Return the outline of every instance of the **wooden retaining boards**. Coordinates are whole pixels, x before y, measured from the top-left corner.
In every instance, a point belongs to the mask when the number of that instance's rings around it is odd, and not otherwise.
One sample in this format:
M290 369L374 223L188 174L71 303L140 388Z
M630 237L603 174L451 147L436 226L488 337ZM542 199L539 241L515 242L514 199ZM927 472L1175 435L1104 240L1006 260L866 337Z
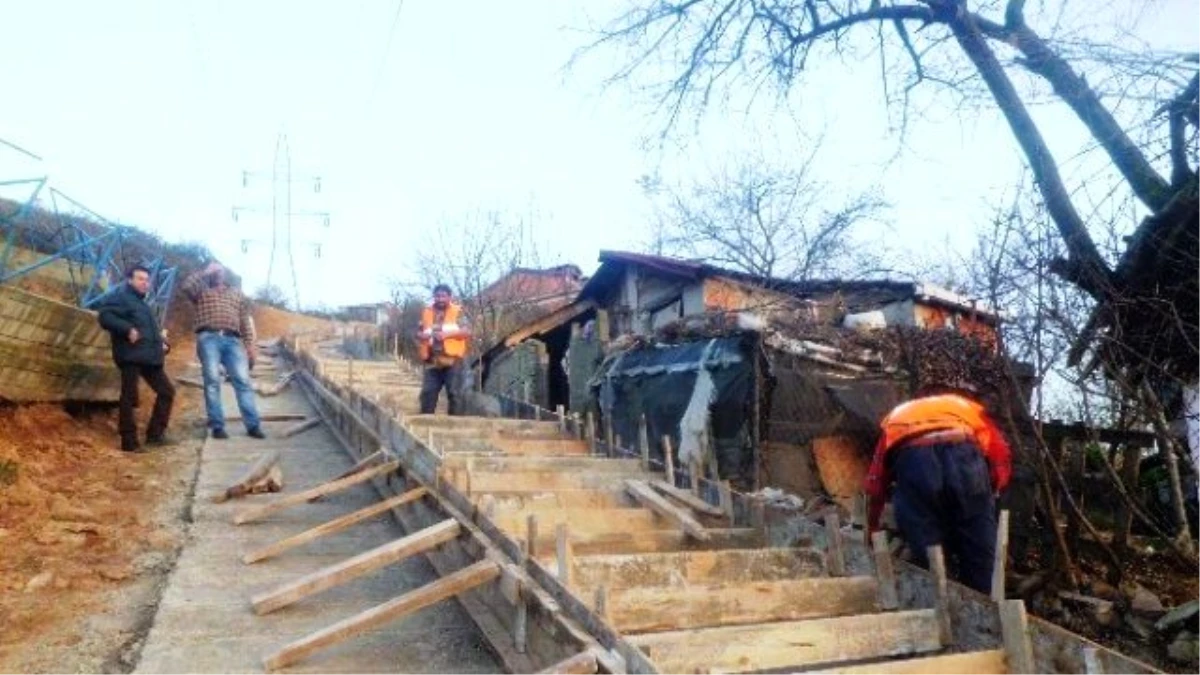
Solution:
M834 673L848 675L871 675L882 672L884 665L889 675L956 675L960 673L970 673L976 675L1003 675L1009 673L1003 650L996 649L899 660L825 670L815 671L821 673Z
M678 587L636 588L610 592L607 597L607 612L613 624L624 633L640 633L821 618L877 612L877 582L873 576L781 580Z
M646 482L634 480L624 480L625 488L637 501L666 519L674 523L689 535L701 541L708 541L710 536L705 527L697 521L687 512L678 506L672 504L652 489Z
M377 476L395 472L399 467L399 462L394 460L349 476L325 483L306 490L281 497L269 503L242 511L235 516L233 522L239 525L258 520L271 514L293 506L306 503L312 498L322 496L348 488L367 481Z
M535 508L499 511L492 519L498 527L519 537L523 536L528 516L534 514L538 516L540 524L551 528L559 522L569 522L573 533L590 534L609 532L640 532L664 529L668 524L650 510L639 508L590 509Z
M489 555L510 561L504 574L515 576L520 589L518 600L528 608L528 651L540 659L568 658L570 649L577 651L594 646L609 672L656 672L652 664L635 648L600 623L601 631L594 628L595 617L537 564L530 563L524 570L510 563L520 558L520 547L486 520L477 527L467 519L466 536L425 554L436 570L443 574ZM465 519L464 512L474 512L474 506L452 486L437 480L440 459L399 423L350 391L347 405L307 371L302 371L303 390L323 416L329 408L327 427L355 459L366 451L353 452L353 447L386 445L399 456L408 476L430 490L429 498L392 512L407 530L412 531L447 514ZM515 608L501 590L484 587L456 596L509 670L516 672L531 672L537 668L529 655L517 651L513 642ZM357 404L366 417L376 417L384 440L350 406ZM385 495L393 494L391 486L375 485ZM557 657L549 648L561 652Z
M814 549L752 548L621 555L594 555L576 559L573 571L573 585L581 589L591 589L604 584L611 593L630 588L677 586L681 584L707 585L716 582L734 583L817 577L826 574L822 553Z
M936 613L931 610L908 611L781 623L688 630L634 636L631 641L648 651L655 664L666 672L743 672L798 667L926 653L940 649Z
M554 504L559 508L577 509L582 508L608 509L638 506L635 500L622 489L581 489L548 491L544 489L507 490L490 491L486 494L492 497L498 511L527 508L534 506Z

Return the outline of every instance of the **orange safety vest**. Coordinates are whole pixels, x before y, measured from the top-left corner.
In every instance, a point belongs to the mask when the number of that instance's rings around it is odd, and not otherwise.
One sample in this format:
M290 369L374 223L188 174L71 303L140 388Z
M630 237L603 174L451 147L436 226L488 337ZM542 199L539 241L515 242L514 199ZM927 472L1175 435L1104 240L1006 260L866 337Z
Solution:
M453 358L461 358L465 356L467 351L467 339L460 337L444 338L442 355ZM445 310L441 324L437 327L449 324L456 325L461 313L461 308L458 304L450 303ZM423 309L420 328L422 332L429 329L434 328L435 308L430 304ZM424 362L429 362L433 360L432 348L433 344L432 340L421 339L418 343L418 352L420 359Z

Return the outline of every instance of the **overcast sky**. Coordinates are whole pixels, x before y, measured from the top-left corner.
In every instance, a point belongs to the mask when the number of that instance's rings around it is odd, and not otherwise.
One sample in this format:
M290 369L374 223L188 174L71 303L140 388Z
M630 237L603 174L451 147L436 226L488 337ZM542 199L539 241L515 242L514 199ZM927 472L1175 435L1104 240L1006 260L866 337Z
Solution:
M398 0L325 1L111 0L100 2L46 0L5 4L6 37L0 44L7 94L0 110L0 137L42 156L40 163L0 146L0 180L48 175L52 185L107 218L157 232L170 240L202 240L255 287L265 282L270 236L270 214L245 212L234 222L233 206L270 208L270 179L256 176L243 188L243 170L271 172L278 134L287 133L294 173L293 210L331 212L327 230L319 218L296 217L294 247L302 302L336 304L384 299L387 278L408 277L413 250L442 220L481 210L536 211L547 263L574 262L591 272L600 248L635 248L646 239L651 212L635 181L648 173L680 181L743 154L781 161L805 155L817 138L823 139L817 167L833 199L877 184L892 207L877 235L922 252L943 244L969 248L975 232L1020 176L1020 157L1010 134L996 114L926 114L914 124L899 160L893 119L880 101L878 63L835 64L818 73L785 110L767 100L746 112L716 108L698 125L678 128L675 143L647 148L642 141L661 129L650 101L631 86L601 90L600 82L623 62L620 51L597 52L574 69L563 69L573 52L590 39L584 29L619 12L626 2L538 0L448 2L407 0L397 16ZM1096 35L1126 27L1158 49L1197 50L1198 19L1195 0L1128 1L1097 20ZM1083 138L1069 117L1049 107L1036 110L1056 150L1070 155ZM280 251L273 271L277 282L285 280L286 259ZM320 193L302 176L322 176Z

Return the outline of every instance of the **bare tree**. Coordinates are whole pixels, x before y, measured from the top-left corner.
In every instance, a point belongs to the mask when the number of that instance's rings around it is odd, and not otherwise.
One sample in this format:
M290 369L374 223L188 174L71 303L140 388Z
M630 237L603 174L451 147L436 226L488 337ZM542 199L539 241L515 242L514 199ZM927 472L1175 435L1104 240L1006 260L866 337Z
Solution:
M809 176L811 161L806 161L797 169L772 168L766 162L740 160L685 188L665 185L658 181L642 180L643 190L655 205L658 221L652 246L657 252L708 259L717 264L763 278L799 281L817 278L861 277L882 271L882 246L876 241L864 246L856 237L858 225L878 214L883 207L882 200L870 193L858 195L833 208L827 208L827 187Z
M473 324L473 340L476 346L486 348L529 317L532 305L519 291L508 294L489 293L489 287L515 269L537 266L542 255L533 238L535 214L516 214L497 211L479 211L445 221L430 233L415 251L412 263L415 281L392 281L392 295L399 305L412 296L427 297L434 284L448 284L463 304Z

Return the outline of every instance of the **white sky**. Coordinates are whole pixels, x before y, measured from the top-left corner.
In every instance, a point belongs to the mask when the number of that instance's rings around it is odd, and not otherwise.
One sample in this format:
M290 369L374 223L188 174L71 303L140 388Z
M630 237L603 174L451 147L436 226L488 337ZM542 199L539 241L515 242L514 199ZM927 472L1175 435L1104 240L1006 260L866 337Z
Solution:
M0 146L0 180L48 174L51 184L107 218L152 230L171 240L200 240L245 277L250 290L265 282L270 218L246 214L234 223L232 206L270 206L270 181L241 185L242 170L270 170L279 132L287 132L295 174L323 176L321 194L302 181L294 188L293 209L331 211L329 231L312 218L295 220L301 300L333 305L385 298L387 278L408 276L413 249L440 220L486 209L540 212L547 264L572 261L591 272L600 248L636 248L646 237L650 209L634 181L656 170L672 182L746 152L782 159L807 155L806 145L821 135L820 175L834 197L878 184L892 206L878 235L921 252L947 241L964 248L1019 175L1020 157L1008 129L993 112L964 120L948 115L920 120L910 132L907 152L890 164L896 146L878 91L877 62L822 70L788 112L764 101L746 115L716 108L683 146L646 150L640 141L660 128L647 99L625 86L601 92L600 81L623 63L620 51L599 52L571 72L563 69L571 54L589 38L578 29L615 15L625 1L592 0L585 15L573 1L543 0L406 1L386 52L398 0L322 1L139 0L8 2L0 59L5 64L6 103L0 107L0 136L44 157L38 163ZM1157 49L1198 49L1195 0L1154 1L1133 30ZM1038 110L1060 159L1079 147L1078 127L1053 109ZM1110 17L1096 18L1101 37L1145 4L1131 0ZM283 281L284 261L276 259L275 281ZM305 242L322 243L320 260ZM241 252L242 238L252 239L248 255Z

